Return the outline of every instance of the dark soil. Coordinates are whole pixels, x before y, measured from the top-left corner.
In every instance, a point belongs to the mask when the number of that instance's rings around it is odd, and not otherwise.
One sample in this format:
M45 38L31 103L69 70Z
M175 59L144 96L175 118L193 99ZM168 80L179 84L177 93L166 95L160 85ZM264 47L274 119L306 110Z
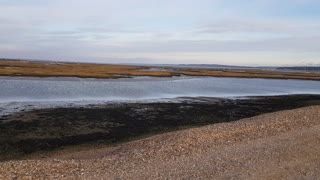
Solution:
M143 136L158 133L166 132L184 128L224 122L228 122L254 116L265 113L297 108L312 105L320 105L320 95L292 95L288 96L259 97L247 99L240 99L234 100L228 99L206 98L191 98L179 103L136 103L104 105L98 107L76 108L64 108L44 109L18 113L0 118L0 161L20 158L33 152L54 150L68 146L86 144L112 144L126 141Z

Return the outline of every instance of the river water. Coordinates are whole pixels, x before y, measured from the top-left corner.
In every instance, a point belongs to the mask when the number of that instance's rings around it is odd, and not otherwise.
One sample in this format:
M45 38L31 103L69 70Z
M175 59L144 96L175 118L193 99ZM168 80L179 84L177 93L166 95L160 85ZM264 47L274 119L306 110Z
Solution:
M196 97L200 96L213 97L232 97L255 96L281 95L292 94L320 94L320 82L316 81L292 80L253 79L237 78L194 77L155 78L151 77L142 77L126 79L105 80L72 78L34 78L0 77L0 103L15 102L29 102L64 101L68 102L77 101L125 101L155 99L183 97Z
M98 106L102 104L109 103L136 102L157 102L161 101L170 102L176 102L186 97L212 97L235 98L245 98L248 96L266 96L296 94L320 94L320 82L314 81L292 80L251 79L235 78L196 77L189 77L184 76L180 77L166 78L142 77L124 79L106 80L71 78L38 78L16 77L0 77L0 117L17 112L35 109L62 107Z

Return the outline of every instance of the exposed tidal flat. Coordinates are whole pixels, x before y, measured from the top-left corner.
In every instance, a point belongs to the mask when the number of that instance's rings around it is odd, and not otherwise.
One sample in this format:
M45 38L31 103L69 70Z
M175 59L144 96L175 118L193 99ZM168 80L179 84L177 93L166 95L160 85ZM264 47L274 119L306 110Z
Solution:
M108 104L104 105L94 106L36 109L24 112L18 112L10 115L2 116L0 120L0 139L1 145L0 160L7 160L17 158L23 158L27 155L40 151L49 150L55 150L74 145L79 145L84 144L91 145L112 144L126 141L152 134L205 125L210 124L233 121L265 113L314 105L320 105L320 95L289 95L287 96L261 97L242 99L206 98L190 98L173 103L165 102L133 103Z
M24 158L30 154L41 151L54 150L75 145L95 145L100 144L107 145L126 141L159 133L209 124L233 121L265 113L320 104L320 95L312 95L320 93L320 83L316 81L256 79L226 78L202 77L183 77L161 78L144 77L124 79L105 80L72 78L39 78L5 77L0 78L1 86L0 95L1 99L0 108L0 139L2 146L0 153L0 160L8 160L12 158Z

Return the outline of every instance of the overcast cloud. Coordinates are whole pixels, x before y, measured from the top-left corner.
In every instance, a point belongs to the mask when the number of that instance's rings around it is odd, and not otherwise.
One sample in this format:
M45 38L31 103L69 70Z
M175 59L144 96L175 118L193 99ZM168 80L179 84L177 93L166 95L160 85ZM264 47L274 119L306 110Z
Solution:
M320 64L320 1L316 0L258 0L254 1L242 0L237 1L225 0L131 0L54 0L0 0L0 56L10 58L97 62L112 63L202 63L248 65L280 65Z

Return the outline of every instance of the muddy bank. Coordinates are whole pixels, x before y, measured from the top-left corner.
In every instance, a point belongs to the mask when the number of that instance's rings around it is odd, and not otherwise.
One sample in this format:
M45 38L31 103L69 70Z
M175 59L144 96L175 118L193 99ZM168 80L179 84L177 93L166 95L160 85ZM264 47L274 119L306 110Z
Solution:
M237 120L258 115L264 113L297 108L312 105L320 105L320 95L292 95L288 96L259 97L248 99L234 99L200 98L191 98L179 103L135 103L106 105L102 105L98 107L76 108L61 108L34 110L29 112L22 112L0 118L0 161L18 158L22 158L26 155L40 151L47 151L59 149L69 146L84 144L92 145L117 143L130 140L148 135L180 129L184 128Z

